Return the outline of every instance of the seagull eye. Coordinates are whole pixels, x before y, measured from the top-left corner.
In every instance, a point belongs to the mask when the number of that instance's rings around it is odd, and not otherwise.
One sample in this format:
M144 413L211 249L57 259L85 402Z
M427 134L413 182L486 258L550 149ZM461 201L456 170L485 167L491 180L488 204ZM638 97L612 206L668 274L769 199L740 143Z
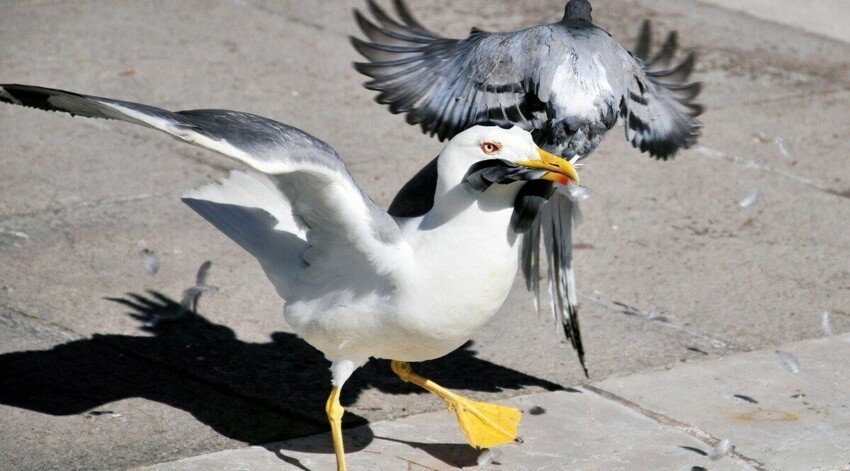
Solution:
M481 144L481 148L484 153L488 155L496 154L500 152L503 146L499 143L490 141L486 141Z

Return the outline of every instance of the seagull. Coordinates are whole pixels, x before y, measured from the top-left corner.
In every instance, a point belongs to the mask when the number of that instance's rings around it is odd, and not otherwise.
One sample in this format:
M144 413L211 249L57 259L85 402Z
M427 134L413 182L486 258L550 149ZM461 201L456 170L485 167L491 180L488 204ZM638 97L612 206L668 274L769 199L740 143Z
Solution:
M517 434L521 412L515 408L473 401L450 391L413 372L410 363L442 357L467 342L475 331L491 320L505 300L518 270L522 218L516 215L526 199L523 188L540 182L567 185L580 182L573 164L536 146L530 133L518 127L475 126L451 138L436 160L437 177L428 212L416 217L393 217L362 192L336 152L326 143L294 127L248 113L225 110L190 110L173 112L147 105L34 86L0 84L0 102L88 117L119 120L159 130L181 141L211 150L244 164L248 169L234 171L221 180L184 194L184 202L257 259L284 302L284 317L298 336L323 353L331 363L332 383L326 406L339 471L346 469L341 423L344 410L339 401L341 389L355 370L372 358L391 359L391 369L401 378L439 396L457 416L462 431L472 446L486 448L521 441Z
M649 21L643 23L633 54L592 22L590 1L569 0L559 23L540 25L514 32L496 33L474 28L464 40L443 38L420 23L402 0L393 0L397 18L390 16L373 0L366 0L374 22L355 9L355 19L366 40L352 36L352 45L368 61L353 64L356 70L372 79L365 83L366 88L379 92L375 99L395 114L404 114L408 124L421 126L422 132L446 140L468 128L478 124L515 125L531 132L537 145L576 164L594 151L606 134L620 119L624 122L626 138L643 153L665 160L696 142L701 127L696 118L704 109L693 101L701 91L701 83L686 83L696 61L693 52L678 64L672 64L678 47L678 35L671 31L658 52L650 55L651 29ZM554 192L553 184L535 186L535 194L542 195L524 208L528 222L522 242L522 268L527 288L532 292L536 308L539 298L539 248L541 237L547 254L550 307L567 340L571 342L587 375L579 326L575 280L572 262L572 221L579 218L577 204L563 190ZM433 161L399 195L389 207L390 214L413 216L428 210L428 201L413 196L434 183Z

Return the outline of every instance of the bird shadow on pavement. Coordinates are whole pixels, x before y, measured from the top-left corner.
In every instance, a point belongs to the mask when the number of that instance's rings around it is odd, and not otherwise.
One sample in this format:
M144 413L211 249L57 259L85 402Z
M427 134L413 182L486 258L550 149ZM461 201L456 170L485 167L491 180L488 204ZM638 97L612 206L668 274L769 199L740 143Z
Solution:
M386 437L375 436L377 439L404 444L413 448L421 450L444 463L449 464L457 468L464 468L478 465L478 459L482 452L482 450L474 448L466 444L450 443L434 443L416 442Z
M73 415L89 413L109 403L127 398L140 397L183 410L228 438L252 444L262 444L328 431L324 406L330 387L329 364L319 352L291 333L275 332L268 343L241 342L230 327L213 323L196 312L184 310L179 303L156 291L148 291L145 295L132 293L120 298L106 298L131 309L129 315L141 322L140 329L150 335L96 334L90 338L63 343L48 350L11 352L0 356L0 403L52 415ZM469 343L448 356L415 366L419 373L432 376L444 386L453 389L489 392L534 386L557 391L562 386L477 358ZM372 360L356 372L343 389L342 405L353 404L363 390L374 388L389 394L423 394L422 390L402 382L391 372L388 362ZM348 427L367 423L363 417L347 412L343 424ZM373 437L369 435L348 447L353 452L367 445ZM450 456L458 451L437 451L439 455Z

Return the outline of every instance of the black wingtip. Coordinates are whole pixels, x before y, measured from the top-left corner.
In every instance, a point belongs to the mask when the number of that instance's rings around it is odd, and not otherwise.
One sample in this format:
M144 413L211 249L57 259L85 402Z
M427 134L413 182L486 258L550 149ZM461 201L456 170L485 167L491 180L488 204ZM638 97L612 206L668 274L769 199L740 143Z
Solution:
M367 0L367 5L370 12L376 20L380 23L386 28L400 28L404 29L404 25L399 23L395 20L383 9L373 0Z
M365 31L367 29L372 28L376 28L376 26L368 20L364 14L359 10L359 9L355 8L351 10L357 24L361 31Z
M691 82L693 83L673 84L666 84L665 86L673 93L677 100L683 103L688 103L695 99L702 91L702 82Z
M538 215L555 190L554 183L543 180L533 180L528 182L521 188L514 201L514 209L509 224L513 231L518 234L526 233L532 226L536 222Z
M645 19L642 23L636 42L636 44L633 55L643 61L647 61L650 50L652 33L651 22L649 19Z
M46 99L50 96L43 93L39 93L30 86L15 84L2 84L0 87L0 101L6 103L48 110L52 109Z
M0 102L12 104L15 104L12 95L4 88L8 86L9 85L0 85Z
M697 117L703 114L705 110L705 106L701 104L697 103L688 103L685 105L689 110L691 117ZM701 126L696 126L699 127Z
M57 95L69 95L79 97L85 97L76 93L48 88L29 85L15 84L0 84L0 101L6 103L39 109L46 111L56 111L65 112L75 115L76 113L64 108L57 106L50 102L50 98Z

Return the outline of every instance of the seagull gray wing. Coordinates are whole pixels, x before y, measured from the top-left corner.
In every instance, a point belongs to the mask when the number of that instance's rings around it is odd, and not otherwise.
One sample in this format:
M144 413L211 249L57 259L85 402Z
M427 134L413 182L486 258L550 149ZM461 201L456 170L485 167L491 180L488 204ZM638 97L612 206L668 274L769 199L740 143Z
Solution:
M207 202L190 205L262 261L279 260L287 254L275 254L275 250L298 249L295 263L302 264L297 271L299 281L317 283L332 277L339 277L344 268L343 260L351 264L369 264L376 275L390 274L405 254L401 231L394 219L362 192L337 154L328 144L296 128L252 114L226 110L190 110L174 112L146 105L27 85L0 85L0 101L50 111L59 111L81 116L125 121L159 130L181 141L212 150L242 163L263 174L261 179L248 177L244 174L232 176L217 189L206 187L187 199ZM273 231L288 233L290 237L276 236ZM254 235L247 227L259 230Z

